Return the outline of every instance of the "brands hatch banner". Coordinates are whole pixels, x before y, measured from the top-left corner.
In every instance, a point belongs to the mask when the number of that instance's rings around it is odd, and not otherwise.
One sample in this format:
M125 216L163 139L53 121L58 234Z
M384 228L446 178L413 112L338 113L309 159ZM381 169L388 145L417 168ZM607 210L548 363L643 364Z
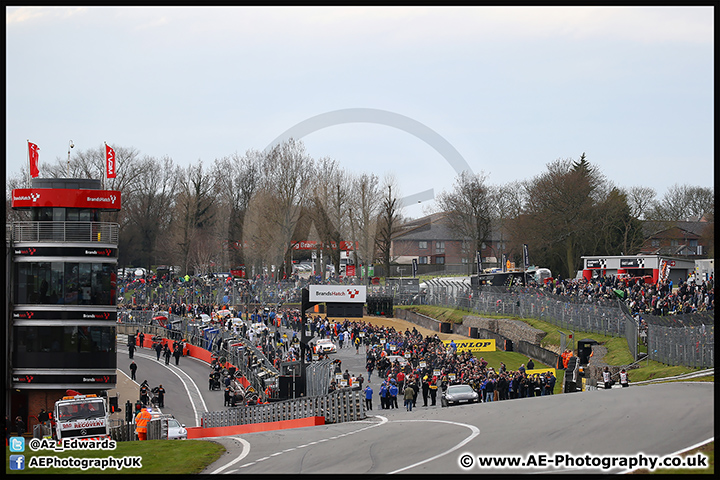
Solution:
M19 320L88 320L98 320L112 322L112 327L117 320L117 313L115 310L109 311L95 311L73 310L54 310L50 309L37 309L33 310L25 309L19 309L12 312L12 318Z
M295 250L313 250L320 249L324 248L337 249L338 245L336 242L332 242L326 243L315 241L300 241L293 244L292 248ZM340 241L339 245L341 250L345 251L350 250L354 250L358 242Z
M65 385L74 384L117 384L117 375L77 374L70 374L66 375L58 374L12 374L12 383L16 385L29 384L61 384Z
M95 249L80 247L14 247L13 252L15 256L39 257L48 256L72 256L95 257L99 257L116 258L118 254L118 249L112 248Z
M121 210L121 192L114 190L87 190L65 189L30 188L22 188L12 190L12 208L48 207L61 207L106 209Z
M475 352L484 351L496 351L496 343L495 339L477 339L479 340L474 340L454 341L458 352L467 351ZM452 340L447 340L443 341L443 343L447 349Z
M366 303L366 286L341 286L319 285L309 285L309 302L328 303Z

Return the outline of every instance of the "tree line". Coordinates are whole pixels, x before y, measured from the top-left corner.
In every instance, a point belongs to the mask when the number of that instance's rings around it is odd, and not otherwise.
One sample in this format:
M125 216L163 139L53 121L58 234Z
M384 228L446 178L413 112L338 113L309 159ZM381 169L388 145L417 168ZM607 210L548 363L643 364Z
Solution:
M310 252L294 250L293 245L314 239L323 245L323 256L340 270L340 249L328 247L347 240L358 246L352 253L356 265L381 264L387 273L392 262L391 241L402 229L403 221L400 191L393 176L378 177L375 173L348 173L333 158L311 158L301 141L291 139L265 152L254 150L221 158L206 166L201 160L185 167L176 164L171 157L150 157L131 147L114 147L118 167L116 178L105 179L105 146L81 151L68 160L57 157L55 165L43 165L43 178L103 178L104 188L122 192L122 210L106 213L103 220L120 224L118 266L178 265L185 274L206 274L244 265L247 272L261 273L265 267L274 266L276 279L292 273L292 260L310 257ZM511 260L521 261L522 245L528 243L534 264L544 266L568 278L580 267L581 255L614 255L636 253L644 240L643 223L654 222L659 226L690 218L705 217L712 226L714 219L714 190L675 184L660 198L652 188L637 186L626 188L613 185L583 154L578 160L560 159L548 164L546 171L533 178L500 185L488 185L486 175L464 172L458 176L452 190L440 193L436 199L436 210L447 212L455 236L465 241L468 258L474 260L475 252L491 240L504 242ZM6 180L6 217L9 222L29 219L27 212L11 210L10 192L15 188L29 187L29 175L24 170Z
M532 178L499 186L488 185L484 174L463 174L457 177L453 191L441 193L437 202L441 211L448 212L452 230L461 238L468 239L468 258L473 258L475 252L491 239L492 229L496 232L493 241L505 242L510 261L522 265L523 244L528 244L532 264L546 267L565 278L571 278L582 266L582 256L637 254L647 237L645 232L662 230L682 221L704 219L707 223L703 235L708 243L710 256L714 255L714 189L674 184L661 198L653 188L640 186L620 187L607 180L598 167L589 162L584 153L577 159L559 159L549 163L545 171Z

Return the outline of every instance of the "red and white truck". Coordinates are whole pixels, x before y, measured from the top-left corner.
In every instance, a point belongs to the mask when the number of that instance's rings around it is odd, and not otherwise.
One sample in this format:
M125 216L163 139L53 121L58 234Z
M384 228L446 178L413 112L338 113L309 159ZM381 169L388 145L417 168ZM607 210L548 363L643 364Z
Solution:
M83 439L101 439L110 437L109 426L109 413L107 404L104 398L91 394L82 395L71 392L75 394L65 396L56 402L54 408L55 436L57 440L70 438Z

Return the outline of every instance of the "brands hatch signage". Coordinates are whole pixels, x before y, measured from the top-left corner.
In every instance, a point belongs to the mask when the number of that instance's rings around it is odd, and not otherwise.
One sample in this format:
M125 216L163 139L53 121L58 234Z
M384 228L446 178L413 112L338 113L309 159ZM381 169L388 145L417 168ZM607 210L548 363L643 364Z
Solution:
M102 248L98 249L79 247L13 247L14 256L44 257L49 256L97 257L116 258L119 251L115 248Z
M117 380L117 375L74 374L67 375L55 374L36 374L18 375L12 374L12 380L13 384L85 384L89 385L94 384L116 384Z
M333 250L337 249L338 244L333 241L326 243L315 241L300 241L293 244L292 247L295 250L313 250L326 248L333 249ZM343 241L339 241L340 250L346 251L349 250L354 250L358 242Z
M366 286L352 286L309 285L309 301L320 303L366 303Z
M114 190L91 190L69 189L24 188L12 190L12 208L55 207L86 208L109 210L121 210L121 192Z
M12 312L13 319L24 320L103 320L115 323L117 320L117 311L111 311L100 312L57 310L26 310L17 310Z

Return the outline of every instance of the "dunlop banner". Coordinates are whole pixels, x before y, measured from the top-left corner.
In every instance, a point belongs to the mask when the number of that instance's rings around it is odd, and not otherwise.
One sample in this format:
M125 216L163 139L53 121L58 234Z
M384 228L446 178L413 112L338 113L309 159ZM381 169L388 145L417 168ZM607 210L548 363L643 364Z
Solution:
M538 369L526 370L526 374L529 375L540 374L542 375L548 372L552 372L554 376L558 377L557 376L557 372L555 368L541 368L543 369Z
M496 351L496 343L495 339L470 339L472 340L454 341L458 352L467 351L475 352L486 351ZM451 340L442 341L446 348L451 344Z

